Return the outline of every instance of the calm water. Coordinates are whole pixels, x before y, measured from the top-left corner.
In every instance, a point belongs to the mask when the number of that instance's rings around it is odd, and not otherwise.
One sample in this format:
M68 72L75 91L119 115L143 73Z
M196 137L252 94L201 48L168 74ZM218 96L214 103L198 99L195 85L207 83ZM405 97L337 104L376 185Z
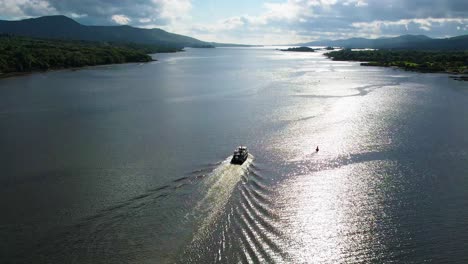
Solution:
M7 263L300 263L422 263L468 263L468 84L449 79L446 75L412 73L383 68L360 67L358 63L329 61L319 53L286 53L267 48L249 49L190 49L183 53L155 55L159 62L99 67L73 71L61 71L0 80L0 263ZM248 145L252 155L243 166L229 165L231 151L239 144Z

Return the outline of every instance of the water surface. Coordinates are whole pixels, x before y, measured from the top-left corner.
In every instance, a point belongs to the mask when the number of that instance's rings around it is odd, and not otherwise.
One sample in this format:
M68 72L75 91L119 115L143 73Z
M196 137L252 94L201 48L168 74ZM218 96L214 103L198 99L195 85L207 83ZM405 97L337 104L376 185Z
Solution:
M189 49L185 52L155 55L157 62L96 67L73 71L58 71L0 80L0 211L0 263L259 263L362 263L405 262L462 263L468 261L468 95L467 83L454 81L442 74L421 74L386 68L361 67L356 62L332 62L320 53L287 53L268 48L218 49ZM232 149L241 144L248 145L252 155L243 166L229 165Z

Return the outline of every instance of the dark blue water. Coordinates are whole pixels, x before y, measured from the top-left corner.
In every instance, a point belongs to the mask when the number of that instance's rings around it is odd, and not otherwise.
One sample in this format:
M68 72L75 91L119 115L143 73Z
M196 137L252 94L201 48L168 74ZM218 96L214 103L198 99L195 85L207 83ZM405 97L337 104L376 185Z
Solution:
M329 61L320 53L287 53L268 48L220 49L190 49L180 53L155 55L158 62L97 67L73 71L58 71L0 80L0 263L256 263L260 262L277 263L465 263L468 259L468 85L441 74L420 74L385 68L360 67L358 63ZM247 145L252 155L243 166L229 165L229 159L233 149L240 144Z

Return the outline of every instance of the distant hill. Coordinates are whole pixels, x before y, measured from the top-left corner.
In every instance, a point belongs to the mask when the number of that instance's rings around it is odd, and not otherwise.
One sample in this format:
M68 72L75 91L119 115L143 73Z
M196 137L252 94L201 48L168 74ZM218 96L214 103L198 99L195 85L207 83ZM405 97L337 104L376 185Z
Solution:
M0 20L0 34L9 34L40 38L75 40L124 43L131 43L185 47L211 47L211 43L201 41L197 39L186 36L170 33L161 29L156 28L152 29L145 29L128 26L89 26L83 25L65 16L60 15L56 16L47 16L16 21L10 21Z
M383 49L407 49L430 50L468 50L468 35L442 39L433 39L423 35L403 35L398 37L388 38L369 39L363 38L355 38L336 40L327 40L296 44L303 46L329 46L349 48L360 48Z

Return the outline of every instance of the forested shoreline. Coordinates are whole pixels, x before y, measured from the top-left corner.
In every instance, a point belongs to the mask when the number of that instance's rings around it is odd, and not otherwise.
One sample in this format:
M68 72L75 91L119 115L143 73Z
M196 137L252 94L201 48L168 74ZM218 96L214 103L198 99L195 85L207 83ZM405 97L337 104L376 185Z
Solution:
M373 66L396 67L411 71L428 72L464 73L468 72L468 51L430 51L408 50L355 50L345 49L343 50L330 52L325 54L328 57L338 61L361 61L363 66Z
M9 35L0 35L0 77L29 72L82 67L89 66L135 62L148 62L153 60L149 53L164 52L175 52L183 49L179 47L175 47L149 45L108 43L80 41L40 39L25 37L21 37Z

